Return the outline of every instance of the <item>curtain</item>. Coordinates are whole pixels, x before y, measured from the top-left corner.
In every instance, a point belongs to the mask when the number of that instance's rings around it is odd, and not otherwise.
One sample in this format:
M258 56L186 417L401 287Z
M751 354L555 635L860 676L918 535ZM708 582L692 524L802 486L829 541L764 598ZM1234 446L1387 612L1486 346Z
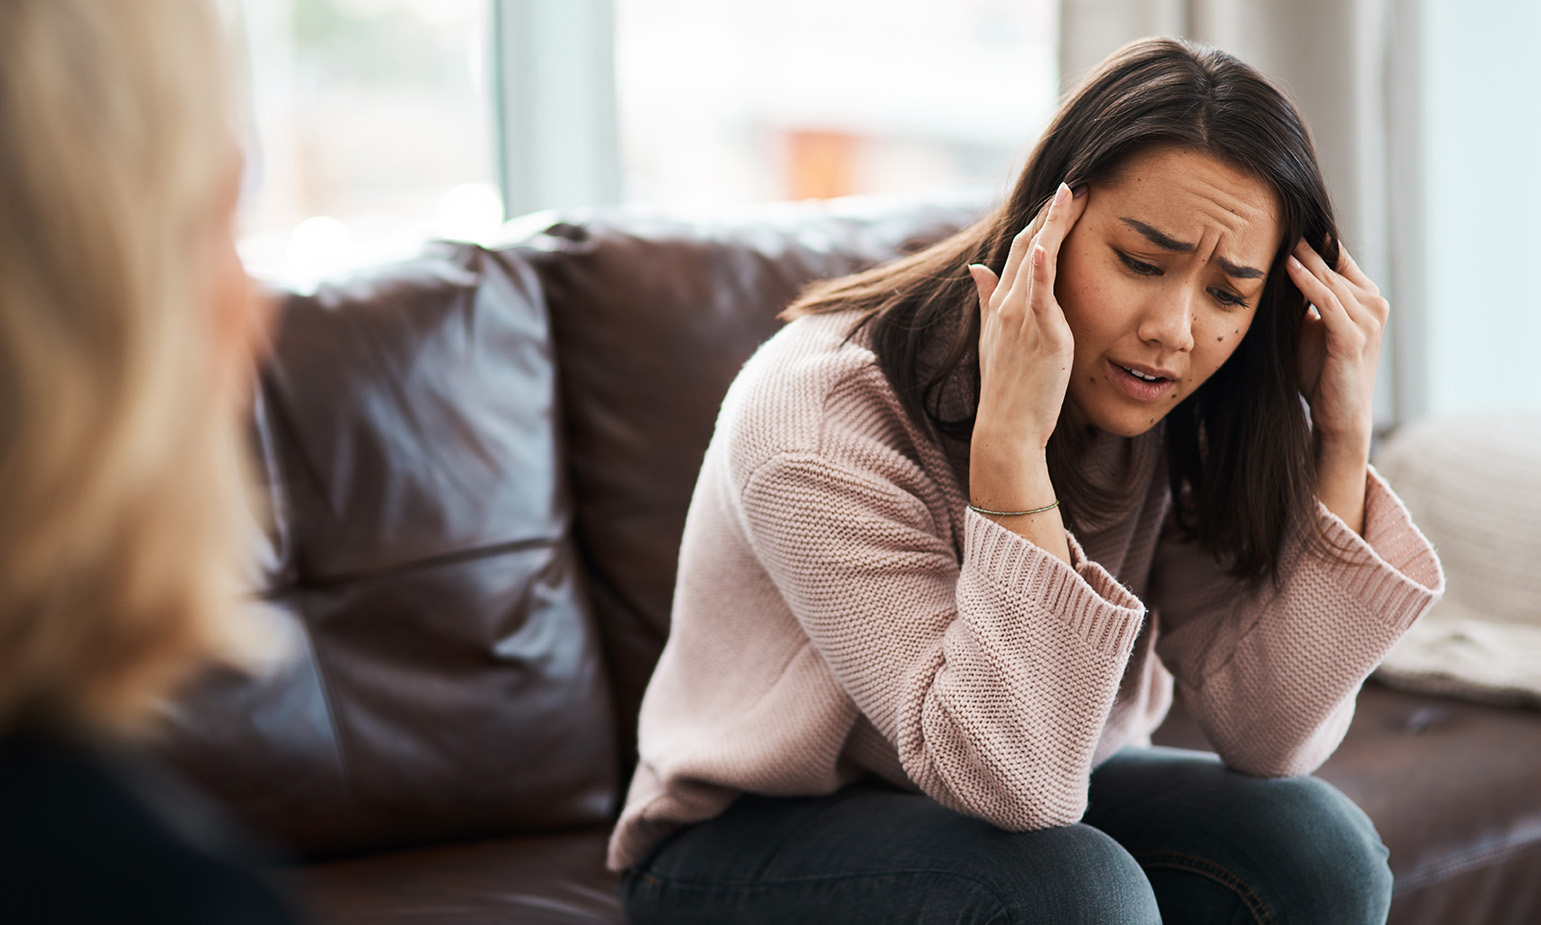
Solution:
M1133 38L1151 35L1181 36L1211 44L1238 56L1283 86L1306 115L1338 214L1345 242L1359 263L1394 303L1394 317L1382 349L1381 379L1377 389L1377 419L1382 425L1418 416L1428 404L1421 377L1412 373L1423 368L1422 201L1418 114L1418 0L1061 0L1059 38L1061 87L1066 90L1110 52ZM1399 367L1411 374L1396 377Z

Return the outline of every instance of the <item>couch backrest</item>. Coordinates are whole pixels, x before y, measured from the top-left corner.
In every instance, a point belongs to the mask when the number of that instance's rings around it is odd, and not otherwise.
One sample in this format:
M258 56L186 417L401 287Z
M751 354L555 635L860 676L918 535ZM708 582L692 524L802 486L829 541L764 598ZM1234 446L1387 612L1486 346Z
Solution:
M319 857L474 836L513 834L608 822L618 800L641 694L666 635L678 544L694 481L723 394L743 362L778 325L775 316L809 280L852 272L940 238L979 214L984 196L816 203L755 208L713 218L616 211L572 214L492 249L436 244L424 256L284 301L273 355L263 370L255 430L273 506L259 583L264 601L292 642L290 659L270 676L212 676L179 709L162 748L172 762L256 829L306 856Z
M230 674L211 679L178 715L165 748L173 762L264 834L310 856L606 821L615 801L615 726L599 643L585 602L569 528L571 505L558 450L556 393L546 306L533 273L517 261L470 246L440 245L419 259L284 301L272 357L262 373L258 428L274 503L262 595L291 640L291 657L275 675L250 680Z

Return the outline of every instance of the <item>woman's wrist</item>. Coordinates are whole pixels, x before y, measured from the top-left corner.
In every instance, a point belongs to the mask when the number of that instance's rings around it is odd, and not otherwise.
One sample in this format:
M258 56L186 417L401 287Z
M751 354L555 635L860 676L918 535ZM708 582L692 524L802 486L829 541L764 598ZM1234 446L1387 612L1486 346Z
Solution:
M1029 516L1047 513L1059 507L1059 499L1055 500L1049 503L1032 509L1003 511L988 509L970 502L968 507L977 513L997 518L1004 517L1014 517Z
M971 505L991 511L1014 512L1033 510L1052 504L1057 498L1048 470L1046 455L1042 450L1034 451L986 443L976 439L970 458L969 483L969 498Z
M1320 423L1313 424L1315 452L1319 460L1328 457L1350 459L1356 456L1363 456L1367 461L1374 427L1368 419L1361 423L1357 423L1338 430L1329 429Z
M1068 564L1071 560L1063 522L1058 506L1058 497L1049 474L1044 451L1026 452L983 441L976 435L969 476L969 506L978 513Z
M1369 459L1369 437L1361 439L1343 440L1323 439L1317 450L1317 498L1324 506L1358 534L1363 535L1365 500Z

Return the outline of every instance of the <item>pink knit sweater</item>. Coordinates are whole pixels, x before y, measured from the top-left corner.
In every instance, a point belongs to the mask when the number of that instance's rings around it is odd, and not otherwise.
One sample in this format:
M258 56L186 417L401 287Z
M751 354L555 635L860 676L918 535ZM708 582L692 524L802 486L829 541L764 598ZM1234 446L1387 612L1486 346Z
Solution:
M966 490L941 447L909 421L861 336L843 344L851 316L822 314L792 322L751 359L726 396L685 525L670 637L641 706L640 762L610 846L609 864L618 870L639 860L671 830L715 816L741 794L822 795L870 773L1008 830L1071 824L1083 815L1091 769L1127 744L1146 743L1170 705L1174 675L1188 706L1228 766L1257 776L1308 774L1336 748L1350 720L1357 690L1382 656L1444 589L1439 561L1394 494L1371 472L1363 540L1319 506L1328 539L1352 552L1340 563L1293 544L1284 551L1281 582L1248 590L1198 550L1163 535L1171 505L1160 428L1140 438L1097 437L1086 464L1133 493L1127 508L1068 537L1074 567L967 509Z

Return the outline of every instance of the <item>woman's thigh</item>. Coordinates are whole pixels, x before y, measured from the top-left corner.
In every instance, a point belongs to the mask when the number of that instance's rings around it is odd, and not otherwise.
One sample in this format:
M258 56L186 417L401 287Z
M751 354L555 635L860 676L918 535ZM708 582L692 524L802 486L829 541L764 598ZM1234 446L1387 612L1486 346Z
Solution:
M1108 836L1086 825L1014 834L952 812L926 797L859 783L824 798L742 798L717 818L676 833L627 875L624 890L629 920L634 923L824 923L1076 923L1157 923L1159 918L1149 885L1136 862Z
M1175 749L1127 749L1099 768L1091 778L1089 810L1083 821L1113 836L1144 868L1168 923L1311 923L1317 925L1380 923L1386 919L1391 883L1386 851L1367 816L1343 794L1315 777L1256 779L1226 769L1213 754Z

